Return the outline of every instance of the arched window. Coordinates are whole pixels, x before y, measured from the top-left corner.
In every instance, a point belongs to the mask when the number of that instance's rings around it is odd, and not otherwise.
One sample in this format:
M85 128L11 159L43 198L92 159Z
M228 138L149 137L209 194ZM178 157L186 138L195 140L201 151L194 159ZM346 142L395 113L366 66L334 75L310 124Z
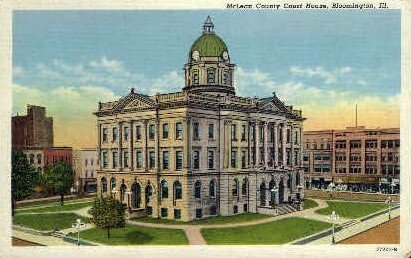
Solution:
M237 196L238 194L238 180L236 179L234 179L232 185L232 194L233 196Z
M134 182L131 189L132 193L131 194L131 206L134 208L140 208L141 198L141 189L140 185L136 182Z
M213 180L210 182L209 191L209 196L213 198L217 197L216 196L216 182L217 181Z
M201 183L200 181L196 181L195 184L195 198L200 199L201 197Z
M37 162L39 166L42 162L42 155L41 154L37 154Z
M297 171L296 176L296 185L301 185L300 178L300 172Z
M180 182L179 181L175 181L173 185L174 193L174 198L177 199L182 199L182 186Z
M110 190L113 191L115 189L116 185L116 180L113 176L110 181Z
M29 158L29 162L30 164L34 164L34 154L30 154Z
M147 185L145 189L145 193L146 201L147 203L150 199L150 198L153 194L152 186L151 185Z
M243 195L247 195L248 191L248 179L246 178L244 178L242 185L242 193Z
M208 68L207 71L207 83L214 84L215 82L215 68Z
M102 189L101 187L103 193L106 193L107 191L107 179L104 177L102 177L101 180L101 185Z
M164 198L168 198L168 185L166 180L162 180L161 183L161 197Z
M121 185L120 190L120 198L122 203L124 204L125 202L125 198L126 188L127 188L125 184L124 185L124 181Z

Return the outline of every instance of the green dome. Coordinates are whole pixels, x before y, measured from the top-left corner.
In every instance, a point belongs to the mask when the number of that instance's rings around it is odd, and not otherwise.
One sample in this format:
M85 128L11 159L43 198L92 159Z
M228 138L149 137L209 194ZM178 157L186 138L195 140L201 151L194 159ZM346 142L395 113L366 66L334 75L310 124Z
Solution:
M201 57L221 57L223 53L224 52L228 52L227 46L221 38L214 34L204 34L198 38L193 44L190 50L190 56L194 51L198 51Z

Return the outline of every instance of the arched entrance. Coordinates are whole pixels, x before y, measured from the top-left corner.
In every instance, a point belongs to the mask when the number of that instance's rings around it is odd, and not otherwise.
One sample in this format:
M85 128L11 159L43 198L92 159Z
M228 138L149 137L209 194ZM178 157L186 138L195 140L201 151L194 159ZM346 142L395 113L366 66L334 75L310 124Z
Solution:
M284 182L282 178L279 184L279 203L284 203Z
M141 200L141 189L140 185L136 182L134 183L133 184L131 190L131 204L132 208L140 208Z
M266 192L266 186L264 180L260 185L260 206L265 206L266 199L266 195L265 190Z

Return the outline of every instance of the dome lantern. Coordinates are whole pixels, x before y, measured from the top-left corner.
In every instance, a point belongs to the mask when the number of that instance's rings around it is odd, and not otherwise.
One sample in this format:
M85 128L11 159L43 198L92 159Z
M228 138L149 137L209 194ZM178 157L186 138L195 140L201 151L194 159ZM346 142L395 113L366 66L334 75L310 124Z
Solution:
M214 34L214 25L211 20L211 17L208 15L206 20L203 26L203 34Z

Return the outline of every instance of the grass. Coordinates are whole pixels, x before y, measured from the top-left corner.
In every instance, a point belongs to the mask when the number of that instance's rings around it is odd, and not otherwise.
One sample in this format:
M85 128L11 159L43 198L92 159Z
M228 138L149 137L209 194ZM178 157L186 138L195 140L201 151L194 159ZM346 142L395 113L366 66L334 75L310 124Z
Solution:
M381 210L388 208L388 204L383 203L371 202L356 202L334 201L326 201L329 207L322 209L316 211L316 213L323 215L331 215L332 211L336 211L341 217L349 218L353 219L363 217Z
M185 234L183 230L175 229L169 229L151 228L132 225L126 224L125 228L110 229L110 238L107 238L107 230L98 228L94 228L86 230L81 232L81 238L87 240L104 244L111 245L187 245L188 241ZM76 236L71 234L73 237Z
M313 200L309 199L304 199L303 201L303 205L304 209L308 209L313 208L318 206L318 203Z
M81 209L87 207L92 206L93 202L94 201L89 201L85 202L76 202L66 203L63 205L58 204L60 203L55 203L42 206L31 207L27 207L20 209L16 209L16 214L26 213L37 212L41 213L42 212L53 212L68 211Z
M25 227L43 231L60 230L70 228L75 221L79 218L84 222L88 222L90 219L71 213L62 213L58 214L38 214L34 215L26 214L16 214L13 218L13 224L18 225Z
M251 213L245 213L231 216L218 216L187 222L175 220L164 219L148 217L137 218L131 219L140 222L155 223L163 224L186 225L201 225L224 224L239 223L259 220L271 217L270 215L259 214Z
M325 222L295 217L293 218L287 218L272 222L252 226L248 226L228 228L202 229L201 232L207 244L222 245L238 245L242 244L251 245L262 245L285 244L300 238L305 237L324 230L331 227L331 224Z

